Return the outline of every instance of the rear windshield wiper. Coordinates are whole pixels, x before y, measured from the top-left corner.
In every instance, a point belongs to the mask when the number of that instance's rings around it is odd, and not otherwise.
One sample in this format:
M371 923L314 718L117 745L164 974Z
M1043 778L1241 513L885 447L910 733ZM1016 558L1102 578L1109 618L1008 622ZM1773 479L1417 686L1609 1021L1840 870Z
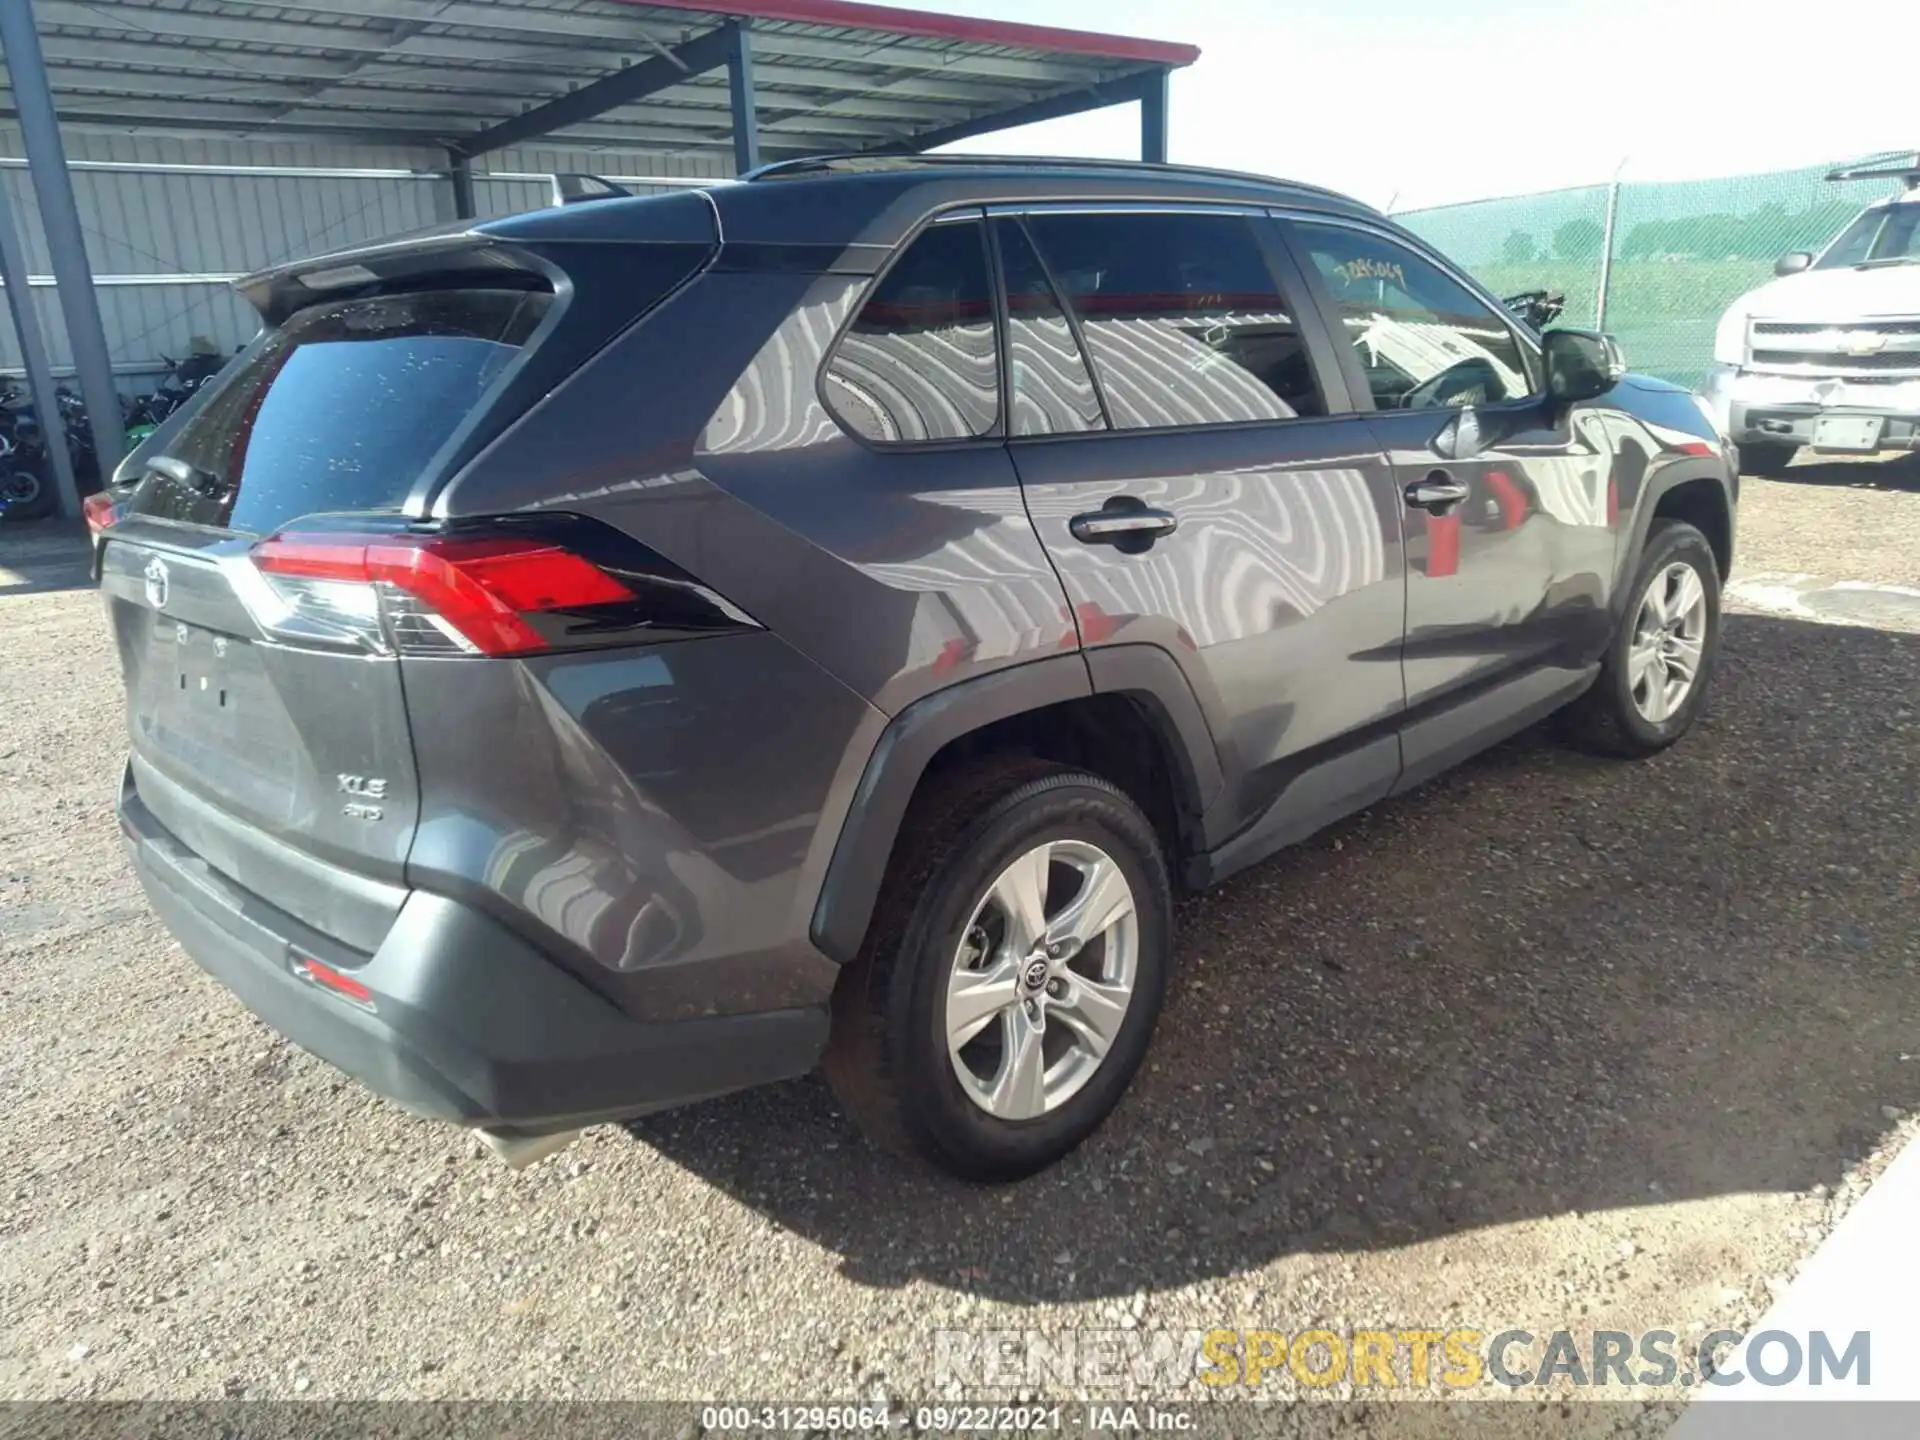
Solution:
M221 477L177 457L164 455L155 455L147 459L144 467L147 473L160 475L206 497L217 497L226 487Z

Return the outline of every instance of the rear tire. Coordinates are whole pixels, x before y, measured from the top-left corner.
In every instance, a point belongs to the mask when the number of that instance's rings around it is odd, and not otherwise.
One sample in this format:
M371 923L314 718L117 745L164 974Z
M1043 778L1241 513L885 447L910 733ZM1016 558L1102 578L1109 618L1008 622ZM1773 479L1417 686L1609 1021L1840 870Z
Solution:
M1745 443L1736 447L1739 474L1760 478L1777 478L1788 469L1798 452L1797 445L1772 442Z
M1006 757L939 777L910 806L866 942L837 983L825 1074L847 1112L874 1142L973 1181L1007 1181L1044 1169L1078 1146L1118 1104L1145 1054L1163 999L1172 927L1170 888L1160 842L1150 822L1123 792L1093 775L1025 757ZM1044 914L1047 925L1023 924L1003 897L1020 890L1020 876L1036 876L1029 922ZM1117 918L1081 942L1073 920L1090 927L1111 910ZM956 1040L976 1018L974 1038ZM1067 954L1049 958L1047 940Z
M1672 745L1690 729L1705 699L1716 659L1720 632L1721 584L1714 553L1702 532L1678 519L1655 519L1621 613L1624 618L1608 648L1595 684L1563 712L1571 738L1595 752L1626 758L1648 757ZM1685 669L1692 675L1683 688L1680 682Z

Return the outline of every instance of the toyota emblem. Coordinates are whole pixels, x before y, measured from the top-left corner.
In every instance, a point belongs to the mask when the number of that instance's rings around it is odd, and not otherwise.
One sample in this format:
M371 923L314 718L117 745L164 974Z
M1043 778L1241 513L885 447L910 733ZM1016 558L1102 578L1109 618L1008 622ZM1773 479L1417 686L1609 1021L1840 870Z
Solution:
M143 572L145 595L148 602L154 609L164 609L169 595L169 571L164 562L157 556L148 561Z

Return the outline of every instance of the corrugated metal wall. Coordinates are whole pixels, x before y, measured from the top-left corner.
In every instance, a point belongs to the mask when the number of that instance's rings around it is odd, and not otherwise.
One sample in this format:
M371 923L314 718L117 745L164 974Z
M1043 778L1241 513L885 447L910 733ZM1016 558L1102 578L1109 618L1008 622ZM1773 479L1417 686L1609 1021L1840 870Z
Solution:
M439 151L309 142L269 143L68 132L63 136L70 162L108 161L197 166L292 167L420 172L418 178L73 170L73 182L111 355L124 389L150 389L165 356L181 356L198 336L231 353L257 328L253 311L227 288L230 277L298 256L453 219L451 184L433 171L447 162ZM68 372L70 353L32 188L15 128L0 125L0 172L28 257L31 292L57 373ZM502 151L479 162L485 170L519 174L580 171L640 181L648 177L717 178L729 172L716 162L636 154L542 150ZM537 180L491 180L475 174L475 203L483 217L547 205L548 186ZM10 318L0 322L0 373L18 373L23 365Z

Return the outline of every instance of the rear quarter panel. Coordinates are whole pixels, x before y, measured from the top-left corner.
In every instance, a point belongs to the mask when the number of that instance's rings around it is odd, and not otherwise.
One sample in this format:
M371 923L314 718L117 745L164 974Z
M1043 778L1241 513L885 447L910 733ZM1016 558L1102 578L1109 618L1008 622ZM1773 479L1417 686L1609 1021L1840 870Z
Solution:
M637 1019L668 1020L820 1004L831 990L835 970L806 939L811 909L831 848L821 840L822 820L843 806L880 728L877 712L774 635L762 631L654 646L497 662L411 658L403 662L408 708L419 742L420 821L406 870L412 884L475 904L524 934Z
M847 436L821 403L815 381L827 349L868 283L863 277L714 272L673 298L542 403L436 502L436 513L459 515L543 507L588 513L631 534L726 596L886 714L959 680L1078 646L1077 633L1062 590L1032 527L1006 446L998 442L876 450Z

